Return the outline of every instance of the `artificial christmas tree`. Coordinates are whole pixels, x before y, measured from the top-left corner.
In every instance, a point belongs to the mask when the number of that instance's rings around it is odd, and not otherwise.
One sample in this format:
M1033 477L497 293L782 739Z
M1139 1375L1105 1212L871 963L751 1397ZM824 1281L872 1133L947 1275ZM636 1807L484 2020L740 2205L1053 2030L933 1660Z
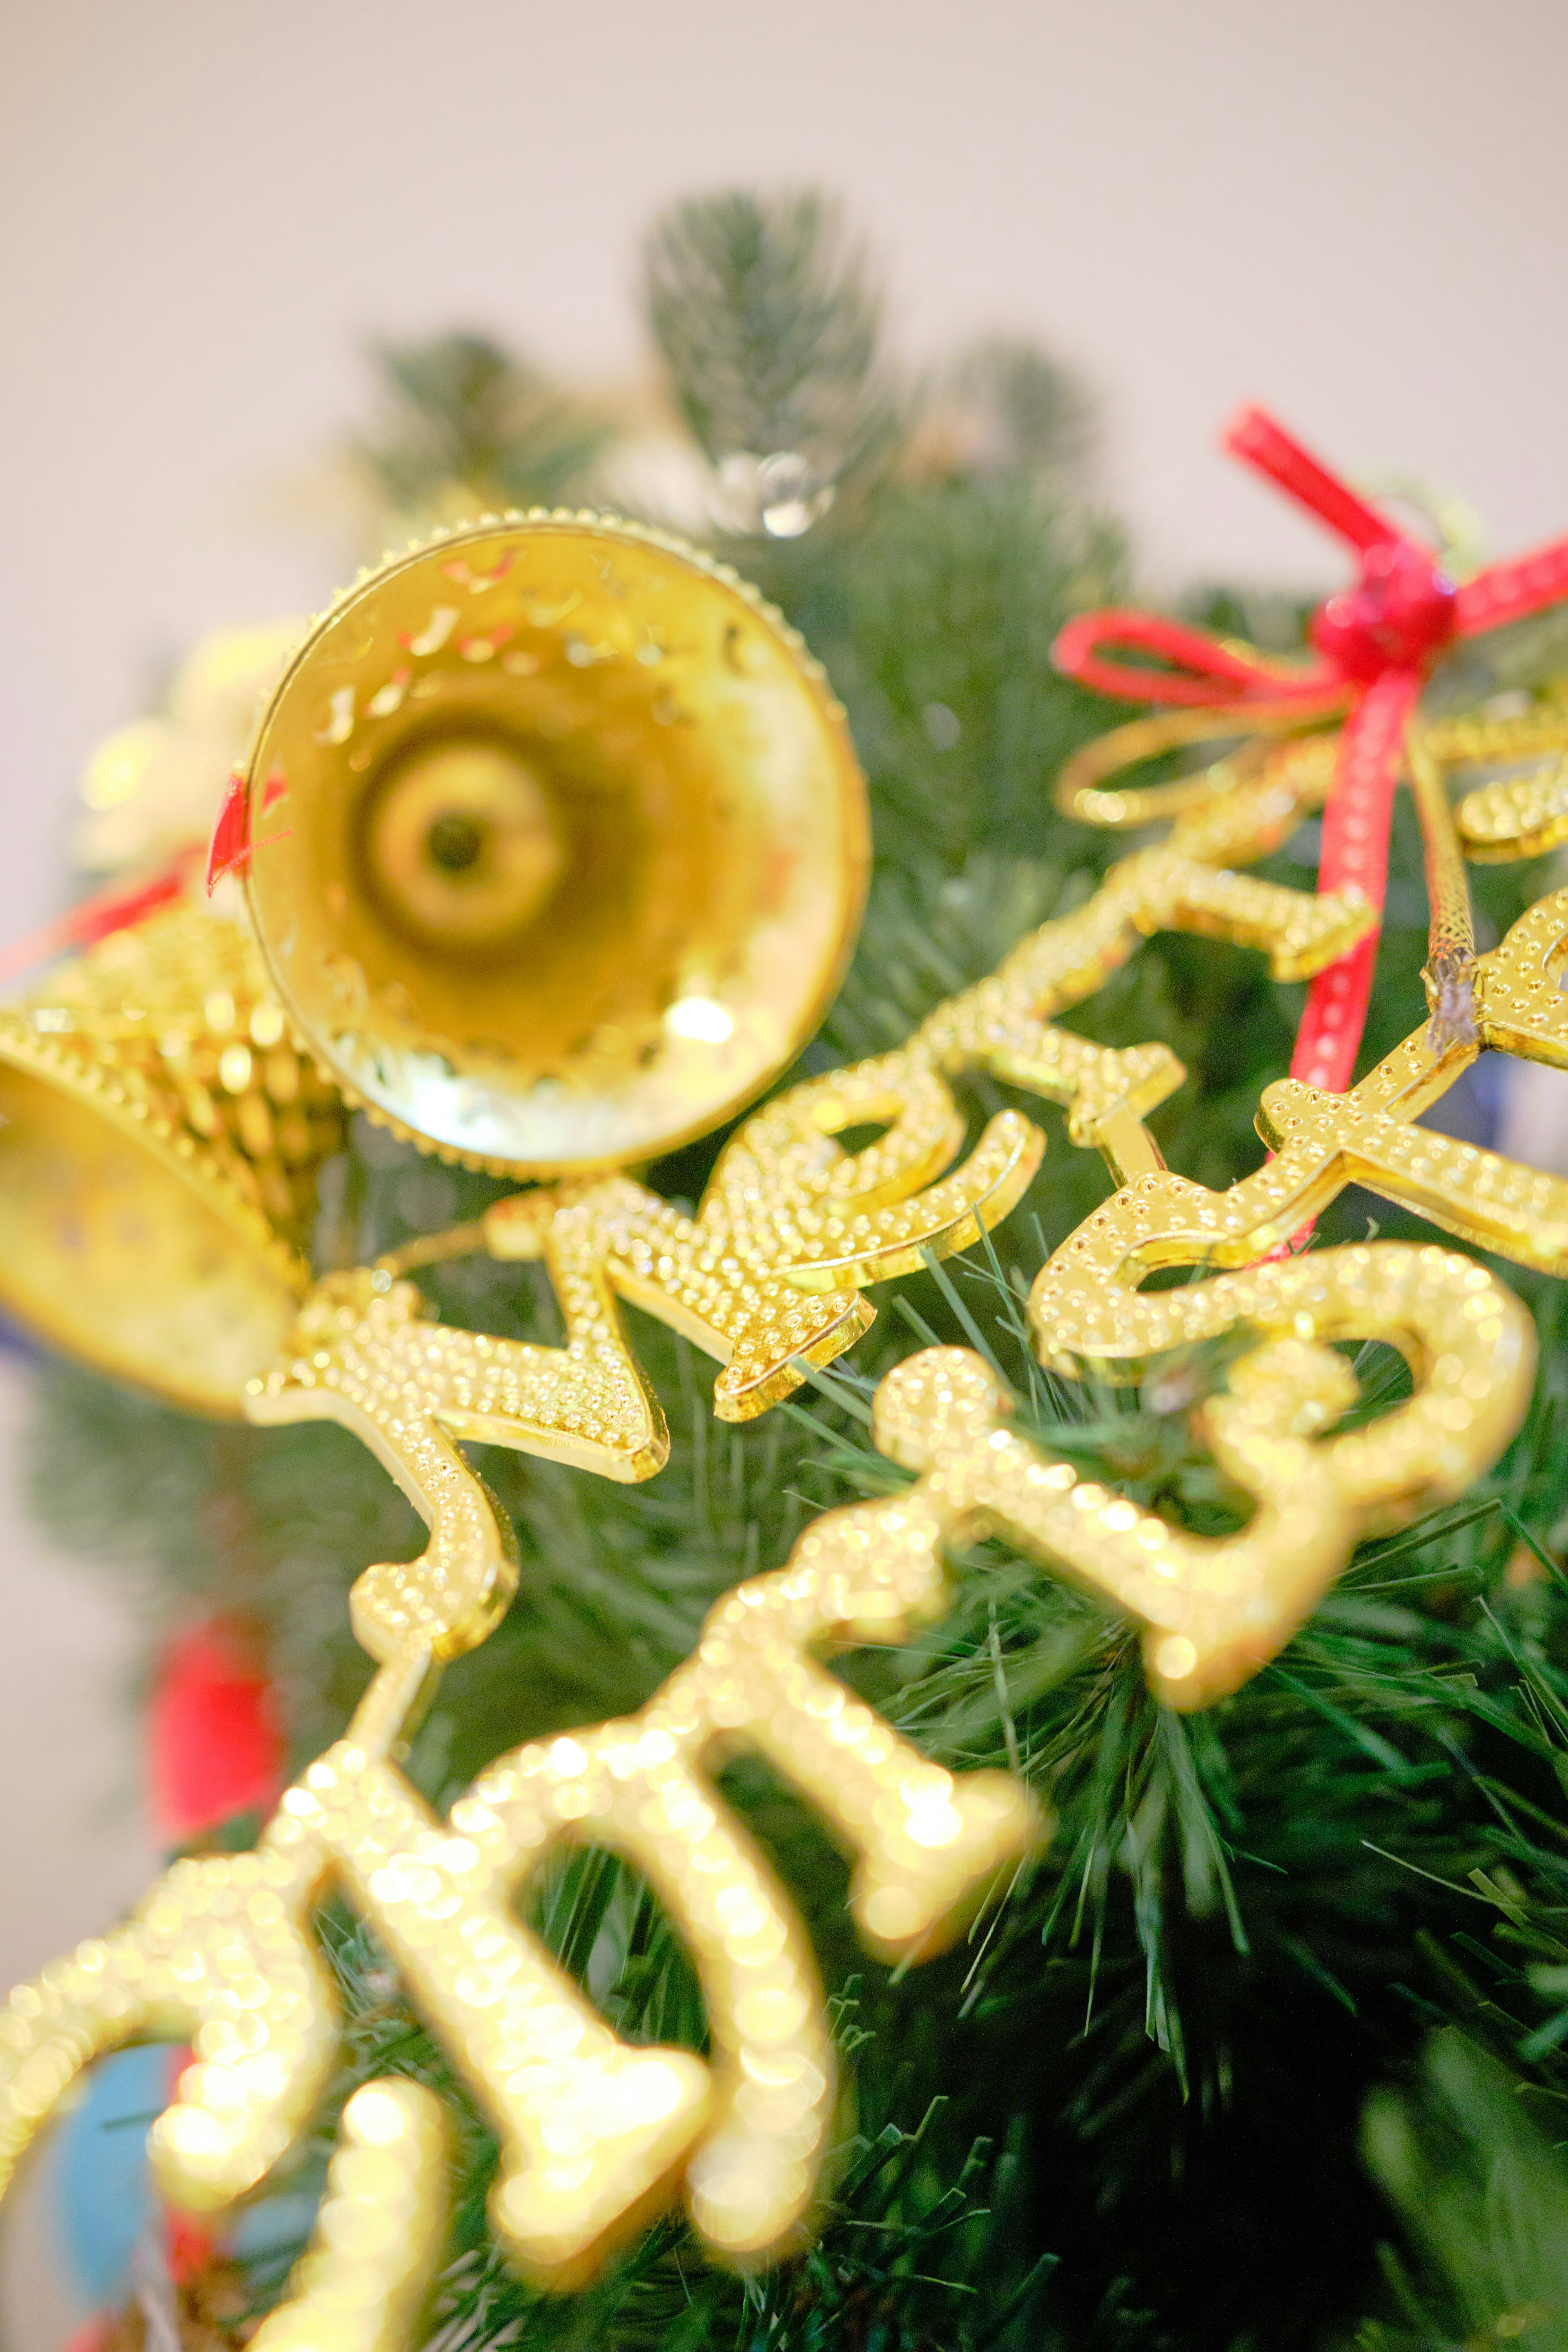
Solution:
M318 2245L293 2292L323 2341L407 2341L420 2294L455 2343L972 2347L1564 2340L1559 2259L1563 1724L1562 1185L1412 1120L1422 1105L1476 1126L1480 1051L1562 1057L1553 976L1566 919L1539 865L1478 870L1468 1034L1426 1002L1421 856L1405 803L1357 1088L1281 1087L1302 982L1369 936L1366 893L1310 895L1312 814L1333 787L1332 743L1302 729L1200 768L1115 785L1098 740L1117 713L1049 666L1061 624L1118 589L1119 545L1078 488L1082 404L1046 362L993 350L915 402L883 370L866 276L818 205L730 198L680 209L650 247L650 314L701 460L675 467L472 341L398 360L409 419L373 460L403 513L449 526L487 502L679 478L715 546L799 627L843 701L869 787L874 855L865 924L838 996L766 1104L727 1131L723 1089L631 1179L505 1177L437 1162L364 1117L316 1171L315 1288L292 1346L250 1395L272 1430L206 1424L79 1369L41 1376L37 1494L57 1536L163 1569L170 1602L262 1631L301 1766L360 1708L346 1747L298 1780L268 1830L177 1864L149 1912L20 2000L7 2048L18 2139L89 2046L134 2023L207 2035L155 2145L163 2177L198 2204L254 2185L278 2215L341 2144ZM550 531L524 520L440 540L388 578L442 580L384 677L326 678L293 737L263 731L222 841L277 955L313 813L350 777L361 713L440 676L574 676L635 661L603 612L582 635L537 580L503 635L462 623ZM278 1001L324 1071L424 1141L509 1170L560 1167L559 1149L485 1148L375 1090L431 1065L445 1103L464 1066L416 994L475 846L471 830L401 922L418 947L392 1012L420 1041L369 1067L363 992ZM1426 688L1412 772L1548 755L1561 739L1552 615L1466 647ZM1556 784L1543 771L1510 799L1461 803L1459 836L1493 851L1550 845ZM792 1283L798 1320L749 1362L721 1299L763 1276ZM643 1420L609 1466L559 1377L572 1355ZM485 772L523 898L542 889L536 803ZM305 2223L234 2242L258 2308L279 2291ZM530 1984L563 2046L500 2065L505 2021ZM715 1053L727 976L675 971L649 1018L700 1002ZM436 1533L422 1575L417 1527L355 1429L395 1467ZM430 1665L471 1643L423 1719ZM396 826L364 889L401 873Z

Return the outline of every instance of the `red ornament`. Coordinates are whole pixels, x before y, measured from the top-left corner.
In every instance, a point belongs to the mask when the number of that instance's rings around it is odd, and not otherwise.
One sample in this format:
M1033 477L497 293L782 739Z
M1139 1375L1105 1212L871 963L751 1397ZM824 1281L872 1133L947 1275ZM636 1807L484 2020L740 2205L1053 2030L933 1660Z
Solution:
M172 1844L182 1844L234 1813L272 1807L282 1784L286 1748L275 1694L238 1628L215 1620L176 1637L164 1651L153 1695L148 1725L148 1767L152 1809L159 1832Z
M1331 473L1263 410L1249 406L1227 428L1221 446L1267 476L1354 549L1362 560L1356 583L1321 605L1308 631L1319 659L1291 666L1144 613L1109 608L1081 615L1060 632L1052 653L1062 671L1108 695L1213 709L1218 732L1229 710L1322 716L1346 709L1335 782L1325 808L1319 891L1355 888L1382 914L1385 891L1390 818L1406 728L1429 670L1453 640L1501 625L1568 597L1568 538L1484 571L1457 587L1446 578L1428 548L1406 534ZM1313 980L1292 1060L1291 1076L1321 1089L1342 1092L1351 1083L1368 1008L1377 947L1377 930ZM1163 670L1105 659L1106 650L1124 646L1152 652L1173 666Z

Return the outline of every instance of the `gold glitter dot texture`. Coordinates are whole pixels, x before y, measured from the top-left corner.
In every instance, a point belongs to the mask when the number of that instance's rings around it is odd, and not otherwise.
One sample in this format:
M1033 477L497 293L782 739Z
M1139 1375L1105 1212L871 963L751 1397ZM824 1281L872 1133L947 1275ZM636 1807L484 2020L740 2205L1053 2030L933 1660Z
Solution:
M383 1664L345 1738L286 1793L255 1857L175 1867L111 1949L108 1998L86 1999L103 1969L89 1951L13 1998L0 2105L16 2153L91 2053L137 2031L195 2031L197 2060L153 2138L160 2177L175 2199L204 2210L259 2179L308 2114L331 2060L336 2023L305 1924L310 1903L334 1882L370 1923L503 2143L491 2220L519 2270L554 2289L581 2285L642 2221L683 2192L698 2233L716 2257L742 2264L774 2257L808 2233L835 2108L835 2064L815 1962L788 1898L711 1782L711 1763L740 1742L758 1748L817 1806L855 1860L851 1908L869 1948L889 1958L919 1959L943 1948L1044 1833L1038 1807L1006 1774L952 1774L923 1757L826 1671L818 1654L847 1643L905 1639L946 1604L941 1549L957 1521L940 1492L850 1507L808 1528L784 1569L749 1580L715 1607L695 1653L637 1717L528 1747L497 1761L445 1823L422 1803L389 1757L438 1659L484 1636L510 1578L508 1547L481 1486L451 1444L446 1425L506 1427L486 1378L498 1343L423 1324L410 1287L367 1270L321 1286L274 1389L287 1411L342 1417L370 1441L428 1518L432 1540L421 1560L371 1569L355 1588L355 1628ZM517 1916L516 1895L556 1847L584 1841L615 1847L644 1872L692 1952L709 2019L712 2057L624 2046ZM210 1900L223 1918L211 1964L191 1923Z
M247 1379L272 1359L310 1277L303 1249L314 1213L317 1168L342 1142L343 1105L294 1045L253 945L236 924L192 908L162 912L58 964L21 1000L0 1007L0 1293L8 1310L59 1349L187 1409L238 1418Z
M446 2133L442 2108L433 2094L407 2081L382 2080L364 2084L348 2102L309 2250L291 2273L287 2294L250 2338L251 2352L397 2352L418 2338L419 2325L441 2252L447 2220Z

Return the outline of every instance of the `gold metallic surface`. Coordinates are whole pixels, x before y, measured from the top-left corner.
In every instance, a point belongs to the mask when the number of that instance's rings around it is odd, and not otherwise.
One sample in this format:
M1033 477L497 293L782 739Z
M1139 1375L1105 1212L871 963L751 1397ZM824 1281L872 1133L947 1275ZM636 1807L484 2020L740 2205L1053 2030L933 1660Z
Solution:
M1169 819L1208 805L1237 781L1261 738L1282 737L1321 746L1323 737L1300 734L1304 725L1320 725L1325 713L1305 721L1298 703L1239 705L1217 716L1213 709L1173 709L1121 725L1087 744L1061 767L1053 795L1061 813L1087 823L1115 827L1132 826ZM1107 778L1167 752L1203 742L1237 744L1237 752L1163 784L1103 789ZM1326 793L1332 769L1331 751L1322 790Z
M1426 1024L1342 1097L1285 1079L1265 1089L1257 1125L1274 1154L1263 1167L1220 1194L1173 1173L1142 1178L1103 1204L1054 1255L1040 1282L1055 1313L1058 1289L1083 1267L1098 1330L1119 1342L1132 1337L1137 1280L1163 1265L1247 1264L1288 1243L1352 1181L1405 1206L1467 1242L1548 1273L1568 1276L1568 1179L1537 1171L1415 1123L1485 1047L1568 1068L1568 1003L1557 982L1568 965L1568 890L1553 893L1520 918L1500 946L1475 966L1475 1035L1436 1046Z
M1494 702L1476 710L1422 721L1420 732L1430 755L1443 767L1502 765L1546 752L1560 751L1568 740L1568 685L1560 677L1552 681L1533 698L1509 698L1524 703L1522 708L1499 711Z
M1475 929L1463 850L1442 768L1415 729L1406 737L1406 769L1423 836L1425 877L1428 901L1428 955L1422 975L1431 1015L1430 1043L1439 1052L1449 1041L1472 1042L1475 1037Z
M413 2083L390 2078L365 2084L348 2102L309 2250L291 2273L287 2295L249 2338L249 2352L397 2352L418 2340L419 2325L440 2253L447 2221L446 2131L442 2108L434 2095Z
M1458 805L1458 824L1468 858L1477 863L1508 862L1549 852L1568 838L1568 760L1560 755L1525 772L1496 780L1468 793Z
M202 910L161 913L57 967L23 999L0 1007L0 1304L53 1346L188 1409L237 1417L247 1381L277 1352L310 1278L301 1246L313 1206L316 1166L342 1139L342 1105L294 1046L253 946L235 925Z
M840 709L796 634L734 574L668 537L599 517L538 514L481 522L386 564L339 601L308 638L267 709L249 763L249 904L276 982L302 1032L353 1098L427 1149L502 1172L566 1172L644 1160L719 1125L785 1067L817 1024L854 939L869 857L863 784Z
M1528 1402L1534 1333L1525 1311L1497 1279L1453 1252L1383 1244L1330 1251L1142 1299L1131 1292L1117 1319L1107 1318L1093 1268L1059 1252L1037 1279L1029 1307L1044 1360L1071 1374L1088 1359L1104 1369L1243 1326L1257 1330L1259 1344L1231 1365L1227 1390L1199 1405L1194 1418L1217 1461L1258 1507L1245 1529L1224 1538L1196 1538L1093 1481L1005 1426L1006 1402L980 1359L962 1350L931 1350L891 1372L878 1391L878 1443L894 1456L942 1491L961 1538L997 1532L1141 1621L1150 1687L1169 1706L1199 1708L1236 1688L1285 1644L1365 1533L1467 1488L1509 1441ZM1323 1342L1345 1337L1384 1339L1408 1356L1417 1392L1362 1431L1325 1436L1357 1395L1349 1364ZM1088 1223L1092 1249L1115 1221ZM1141 1197L1172 1179L1152 1178L1133 1188ZM1112 1241L1098 1262L1115 1264Z
M1352 1181L1410 1209L1468 1243L1561 1277L1568 1276L1568 1182L1414 1124L1484 1047L1568 1068L1568 1004L1558 983L1568 964L1568 890L1538 902L1474 968L1474 1034L1436 1042L1426 1024L1343 1097L1285 1080L1267 1088L1257 1124L1274 1154L1264 1167L1220 1194L1164 1171L1140 1175L1091 1214L1036 1277L1029 1313L1043 1356L1059 1370L1127 1377L1152 1355L1250 1323L1277 1348L1309 1343L1294 1375L1265 1348L1252 1368L1254 1435L1269 1414L1285 1416L1255 1460L1272 1461L1264 1490L1231 1459L1232 1475L1284 1501L1291 1442L1343 1409L1343 1364L1321 1349L1321 1339L1382 1338L1405 1353L1417 1384L1414 1398L1366 1429L1331 1437L1296 1456L1301 1486L1281 1526L1273 1560L1246 1587L1207 1587L1208 1603L1180 1621L1182 1674L1158 1644L1150 1652L1152 1679L1171 1704L1194 1705L1250 1671L1247 1621L1229 1605L1250 1591L1267 1643L1300 1618L1359 1533L1463 1492L1508 1440L1526 1403L1534 1345L1523 1311L1481 1266L1437 1249L1339 1249L1265 1264ZM1247 1269L1147 1297L1139 1285L1155 1270L1183 1265ZM1226 1400L1206 1407L1205 1431L1223 1462L1233 1441ZM1260 1538L1261 1509L1238 1545Z
M1166 711L1113 729L1074 756L1061 770L1055 796L1063 813L1099 825L1130 828L1205 809L1241 782L1265 739L1301 729L1300 713L1288 706L1242 706L1218 719L1211 710ZM1541 854L1568 839L1568 692L1560 680L1521 710L1501 714L1487 710L1415 722L1406 739L1413 786L1431 817L1436 783L1454 769L1501 767L1549 753L1533 770L1488 781L1464 795L1455 815L1464 856L1472 862L1501 862ZM1145 786L1110 786L1108 778L1166 751L1204 741L1231 742L1239 748L1206 766L1169 782ZM1331 776L1335 739L1320 734L1298 736L1276 755L1323 762L1322 795ZM1452 875L1437 880L1444 920L1455 898Z
M203 2211L255 2185L303 2122L331 2067L338 2023L308 1920L331 1883L373 1926L504 2144L491 2218L522 2271L557 2288L580 2284L639 2221L683 2189L698 2232L716 2257L753 2263L796 2243L809 2224L833 2107L833 2063L812 1957L784 1894L713 1786L710 1762L740 1742L754 1746L820 1810L856 1860L850 1906L868 1948L904 1960L939 1950L1042 1832L1033 1801L1002 1774L952 1774L924 1759L822 1667L818 1654L847 1642L903 1640L942 1612L943 1548L995 1531L1141 1622L1151 1684L1168 1703L1190 1708L1231 1690L1287 1640L1363 1534L1467 1488L1512 1434L1528 1392L1533 1339L1524 1312L1487 1270L1442 1249L1382 1244L1251 1266L1145 1298L1136 1285L1158 1265L1254 1259L1352 1175L1526 1261L1568 1270L1568 1186L1408 1126L1479 1046L1433 1047L1423 1030L1344 1099L1271 1087L1264 1117L1279 1158L1222 1196L1159 1171L1142 1174L1083 1224L1036 1281L1030 1313L1049 1361L1114 1369L1245 1324L1258 1339L1198 1413L1217 1460L1258 1506L1237 1536L1200 1539L1101 1486L1006 1425L1006 1401L978 1358L933 1349L889 1374L875 1402L878 1444L920 1475L909 1491L819 1518L782 1570L747 1580L712 1612L693 1655L635 1717L531 1744L495 1762L444 1822L421 1802L391 1758L440 1660L485 1638L516 1573L509 1529L455 1444L465 1436L532 1447L534 1367L514 1344L429 1324L411 1286L373 1268L321 1285L283 1360L252 1398L258 1419L337 1417L372 1444L431 1525L422 1559L368 1570L352 1597L356 1632L381 1668L345 1738L288 1792L254 1855L177 1864L135 1921L20 1989L0 2030L0 2151L11 2160L92 2052L141 2030L194 2034L197 2061L153 2136L153 2164L171 2195ZM713 2059L624 2046L518 1919L517 1893L552 1849L584 1839L625 1852L647 1875L691 1948L710 2019ZM1535 908L1477 969L1484 1042L1568 1063L1568 1020L1553 979L1568 952L1568 891ZM1333 1340L1383 1339L1406 1354L1415 1393L1370 1426L1336 1433L1355 1383ZM889 1181L948 1142L944 1113L928 1089L921 1115L880 1165ZM783 1120L771 1146L738 1137L750 1171L810 1135L810 1091L762 1115ZM869 1098L842 1079L817 1082L829 1119ZM974 1033L946 1007L934 1034L952 1052Z
M1150 1686L1169 1706L1198 1707L1237 1687L1280 1648L1309 1613L1361 1538L1465 1493L1508 1444L1527 1407L1534 1362L1534 1332L1527 1313L1494 1276L1458 1253L1392 1244L1323 1250L1142 1297L1135 1284L1155 1264L1205 1261L1194 1231L1205 1213L1184 1179L1142 1177L1089 1220L1035 1280L1029 1313L1043 1356L1059 1370L1127 1371L1148 1356L1249 1326L1262 1343L1230 1370L1228 1391L1200 1408L1200 1430L1220 1465L1258 1504L1247 1528L1235 1537L1206 1540L1177 1530L1102 1488L1063 1481L1082 1517L1075 1526L1062 1498L1044 1548L1143 1622ZM1324 1437L1358 1394L1349 1365L1324 1342L1378 1339L1398 1349L1411 1367L1416 1392L1365 1428Z
M1087 787L1069 795L1072 813L1105 827L1130 828L1173 816L1175 821L1164 843L1120 861L1083 913L1103 908L1101 923L1117 904L1135 937L1172 927L1263 949L1278 980L1305 979L1345 954L1371 928L1373 913L1355 890L1310 894L1230 873L1232 865L1251 863L1281 845L1302 816L1321 807L1332 782L1332 740L1321 737L1247 749L1176 783L1110 793Z
M1487 710L1425 723L1412 736L1438 770L1501 768L1514 772L1492 778L1465 793L1457 809L1457 827L1467 858L1477 863L1507 862L1551 851L1568 836L1568 698L1561 679L1518 711ZM1552 755L1521 773L1517 764L1543 753Z
M365 813L361 845L363 885L387 920L435 954L487 954L516 948L563 877L568 850L549 795L524 761L505 745L473 737L414 743L401 759L388 762Z

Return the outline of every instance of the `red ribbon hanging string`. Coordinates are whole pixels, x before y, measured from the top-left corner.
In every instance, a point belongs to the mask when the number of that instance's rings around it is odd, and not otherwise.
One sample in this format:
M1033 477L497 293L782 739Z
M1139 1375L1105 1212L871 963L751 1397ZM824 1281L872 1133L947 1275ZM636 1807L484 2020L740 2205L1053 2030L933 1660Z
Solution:
M194 844L175 853L160 869L128 887L121 882L80 902L62 915L0 950L0 985L8 982L59 954L87 949L116 932L135 927L154 914L188 898L205 853L206 863L205 888L208 898L226 874L245 872L255 845L250 839L248 787L242 774L229 778L210 845ZM263 808L269 809L284 793L280 778L272 778L264 789ZM268 842L285 837L282 834L266 836Z
M1405 534L1330 471L1261 408L1247 407L1226 427L1221 445L1310 510L1360 556L1357 582L1320 606L1309 629L1316 660L1286 666L1254 650L1139 611L1110 607L1080 615L1060 631L1052 653L1059 670L1100 692L1124 698L1212 709L1217 721L1260 702L1297 707L1304 719L1348 706L1333 786L1325 807L1319 891L1357 888L1382 918L1386 882L1390 818L1407 726L1431 667L1454 639L1489 630L1568 598L1568 538L1482 572L1456 588L1424 543ZM1311 982L1290 1075L1324 1091L1344 1091L1351 1082L1369 1007L1377 946L1377 929ZM1152 654L1168 667L1142 667L1104 656L1120 648Z
M57 955L91 946L116 932L132 927L185 898L202 854L199 844L178 853L154 874L128 888L120 883L82 901L64 914L0 950L0 984L6 983Z

